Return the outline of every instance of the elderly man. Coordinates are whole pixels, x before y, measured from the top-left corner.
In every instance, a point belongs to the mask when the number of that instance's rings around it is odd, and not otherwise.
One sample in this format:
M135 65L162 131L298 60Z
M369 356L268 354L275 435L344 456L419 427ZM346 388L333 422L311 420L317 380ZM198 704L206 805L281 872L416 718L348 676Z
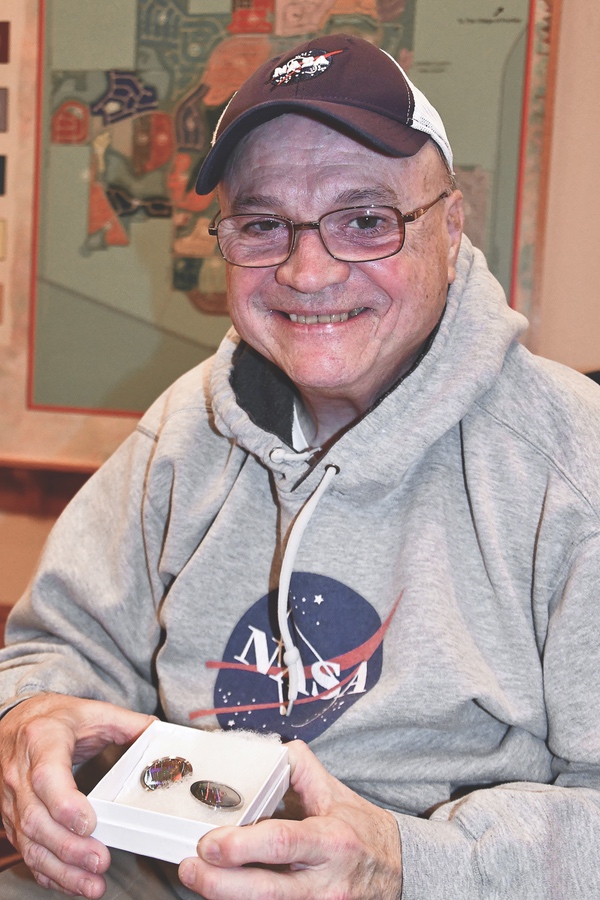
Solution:
M589 380L534 356L517 343L526 321L507 307L501 289L462 231L461 196L453 181L451 152L440 117L389 56L361 39L330 34L267 63L242 87L225 112L198 181L200 193L218 187L220 210L211 227L226 261L232 329L213 359L180 380L150 409L134 434L77 496L54 530L31 588L11 617L0 673L5 715L0 724L3 816L7 830L40 884L92 898L106 897L193 897L221 900L354 898L358 900L594 897L600 893L600 744L598 614L600 579L600 392ZM109 851L93 837L94 811L72 781L71 765L139 735L157 710L169 721L201 727L276 732L289 740L293 791L301 816L209 832L178 872L117 852L109 869ZM41 892L20 868L0 879L2 898L37 897Z

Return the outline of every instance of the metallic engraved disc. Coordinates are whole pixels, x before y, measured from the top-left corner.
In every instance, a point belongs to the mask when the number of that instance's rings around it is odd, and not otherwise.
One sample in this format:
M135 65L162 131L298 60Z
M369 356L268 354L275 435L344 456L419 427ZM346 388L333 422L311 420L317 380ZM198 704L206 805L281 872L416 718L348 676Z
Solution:
M216 810L223 809L235 809L243 804L242 797L236 790L225 784L212 781L205 780L195 782L191 785L190 790L193 796L202 803Z
M155 760L144 769L141 776L141 784L147 790L154 790L161 788L168 787L173 784L181 781L193 771L192 766L188 761L181 757L165 757Z

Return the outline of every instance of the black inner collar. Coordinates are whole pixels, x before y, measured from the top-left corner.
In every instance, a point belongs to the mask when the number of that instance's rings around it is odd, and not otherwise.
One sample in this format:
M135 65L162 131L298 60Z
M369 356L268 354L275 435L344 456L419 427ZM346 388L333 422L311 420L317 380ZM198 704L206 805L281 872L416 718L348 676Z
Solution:
M280 369L243 341L234 352L232 370L230 381L238 403L246 412L255 425L274 434L291 448L293 444L292 438L294 402L299 393L287 375Z

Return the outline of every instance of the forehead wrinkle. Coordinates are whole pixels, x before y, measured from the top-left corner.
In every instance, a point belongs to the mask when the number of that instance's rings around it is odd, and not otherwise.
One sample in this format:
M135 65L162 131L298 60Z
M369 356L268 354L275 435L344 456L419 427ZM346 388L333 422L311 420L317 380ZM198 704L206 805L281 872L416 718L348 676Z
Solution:
M363 188L351 188L338 192L331 200L328 210L358 206L395 206L398 201L397 192L385 184L381 184ZM231 201L230 207L232 213L252 211L267 213L284 208L280 199L271 194L253 194L240 194Z
M398 200L397 192L388 186L383 184L361 188L351 188L341 192L337 195L334 202L349 205L347 206L372 205L395 205Z

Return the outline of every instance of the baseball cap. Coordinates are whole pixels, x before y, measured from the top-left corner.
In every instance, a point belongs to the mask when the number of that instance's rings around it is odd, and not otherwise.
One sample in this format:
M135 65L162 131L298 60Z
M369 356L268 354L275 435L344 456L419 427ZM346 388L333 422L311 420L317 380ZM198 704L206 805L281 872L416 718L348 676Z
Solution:
M334 34L314 38L266 62L236 92L225 109L217 125L210 150L202 166L197 180L196 191L205 195L215 188L222 176L228 158L241 138L256 127L282 114L293 112L312 116L385 154L397 157L413 156L431 138L436 142L451 171L453 167L452 152L441 117L424 95L409 79L399 64L387 53L364 39L344 34Z

